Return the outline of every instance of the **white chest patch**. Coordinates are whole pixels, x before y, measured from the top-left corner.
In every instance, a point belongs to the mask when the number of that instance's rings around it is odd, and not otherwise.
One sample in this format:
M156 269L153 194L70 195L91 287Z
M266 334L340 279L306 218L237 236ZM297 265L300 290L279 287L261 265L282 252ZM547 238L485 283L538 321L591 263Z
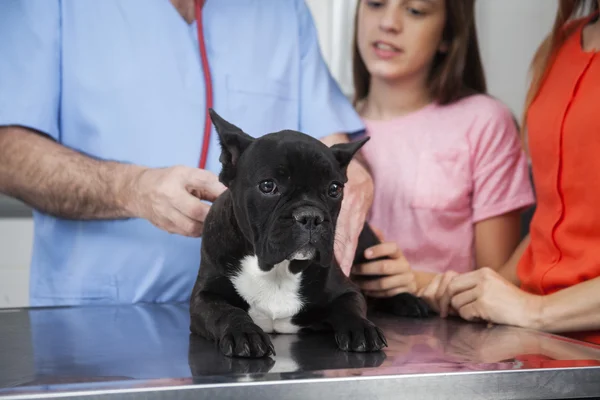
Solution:
M300 328L291 323L291 318L301 310L303 303L299 293L302 273L292 274L289 270L289 261L284 261L278 264L271 270L267 272L260 270L256 256L248 256L241 260L240 272L232 278L232 282L239 295L250 305L248 313L256 324L262 328L266 333L296 333Z

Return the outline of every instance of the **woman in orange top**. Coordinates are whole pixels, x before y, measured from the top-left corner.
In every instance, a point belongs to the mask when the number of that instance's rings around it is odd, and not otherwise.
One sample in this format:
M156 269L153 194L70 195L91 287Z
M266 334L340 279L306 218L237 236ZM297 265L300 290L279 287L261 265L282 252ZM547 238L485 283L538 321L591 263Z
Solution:
M600 1L561 0L552 33L539 49L532 64L533 76L525 110L525 124L537 198L537 208L531 224L530 235L521 244L509 262L497 273L490 269L482 269L453 277L447 288L447 296L453 310L469 321L479 319L501 324L507 324L564 334L600 344L600 23L598 16ZM575 19L581 10L587 17Z

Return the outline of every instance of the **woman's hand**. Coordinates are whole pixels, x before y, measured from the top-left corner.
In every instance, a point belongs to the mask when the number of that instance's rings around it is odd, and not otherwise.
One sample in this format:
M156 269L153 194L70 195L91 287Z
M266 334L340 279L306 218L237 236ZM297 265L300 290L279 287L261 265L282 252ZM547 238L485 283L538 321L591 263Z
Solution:
M383 243L377 245L367 249L365 252L365 258L371 260L383 257L389 257L390 259L373 261L361 264L355 265L352 271L352 275L363 276L383 275L381 277L369 280L358 279L356 282L366 295L370 297L391 297L401 293L408 293L415 294L417 289L417 284L415 274L402 252L398 247L396 243L384 241L381 233L374 229L374 231Z
M532 326L532 319L539 315L542 304L541 296L530 294L521 290L490 268L483 268L457 276L450 282L448 290L451 297L451 305L463 319L471 321L478 320L483 320L494 323L524 327Z
M449 315L457 315L457 312L450 306L451 300L451 296L448 290L450 284L455 277L459 275L456 271L448 271L447 272L438 274L434 277L428 285L419 290L417 296L422 298L429 306L443 318L445 318Z

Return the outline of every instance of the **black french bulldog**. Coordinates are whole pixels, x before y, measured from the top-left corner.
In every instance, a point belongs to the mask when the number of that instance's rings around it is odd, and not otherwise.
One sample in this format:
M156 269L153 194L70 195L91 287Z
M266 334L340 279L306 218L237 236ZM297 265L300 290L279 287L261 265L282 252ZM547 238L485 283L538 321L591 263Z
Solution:
M366 318L366 301L356 285L342 273L333 256L335 228L343 197L344 184L347 180L346 169L354 155L369 139L329 147L306 134L289 130L271 133L255 139L222 118L212 108L209 114L220 138L222 169L218 179L228 188L213 204L205 220L201 253L201 263L190 301L191 332L217 342L225 356L261 357L276 353L267 333L295 333L301 330L333 330L338 348L347 351L377 351L388 345L382 331ZM408 310L416 310L421 301L412 295ZM363 244L359 248L360 253L375 243Z

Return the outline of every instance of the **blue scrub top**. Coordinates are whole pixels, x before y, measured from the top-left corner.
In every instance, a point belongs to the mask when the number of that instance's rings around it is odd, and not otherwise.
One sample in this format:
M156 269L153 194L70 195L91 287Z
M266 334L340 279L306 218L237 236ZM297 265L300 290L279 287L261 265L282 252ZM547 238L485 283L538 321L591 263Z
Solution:
M0 8L0 125L21 125L46 133L62 144L96 157L152 167L179 165L197 167L202 144L205 109L205 87L199 52L196 23L188 25L168 0L1 0ZM283 129L297 129L318 138L338 132L355 132L364 129L361 121L332 78L321 56L314 24L304 0L207 0L204 10L204 31L214 90L214 109L253 136ZM199 268L201 240L167 233L140 219L100 221L69 221L34 212L35 232L31 269L30 298L32 306L50 305L188 301ZM216 174L220 171L218 140L213 128L206 168Z

